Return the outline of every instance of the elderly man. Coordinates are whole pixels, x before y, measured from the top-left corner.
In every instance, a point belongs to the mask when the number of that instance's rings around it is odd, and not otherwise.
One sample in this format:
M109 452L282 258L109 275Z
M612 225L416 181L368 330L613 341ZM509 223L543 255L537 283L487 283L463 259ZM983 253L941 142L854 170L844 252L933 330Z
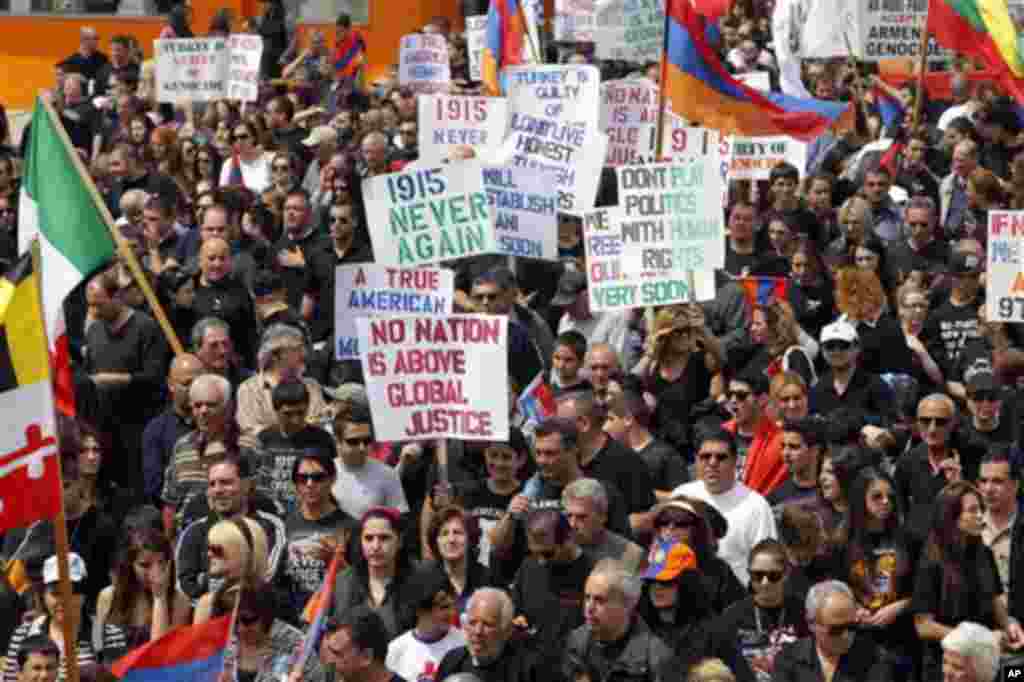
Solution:
M943 682L994 682L1000 669L1000 640L998 635L982 625L968 621L964 621L946 635L941 642L943 653Z
M645 670L648 682L657 682L677 678L679 671L671 669L675 659L672 649L662 640L652 633L647 624L635 613L642 589L642 582L619 562L605 559L595 567L585 585L584 606L585 623L570 634L563 662L563 673L566 680L576 680L580 674L594 675L591 679L606 680L615 678L617 672L624 670Z
M574 539L586 555L596 562L605 559L613 559L621 561L628 570L634 573L638 570L644 554L641 547L619 534L609 531L606 526L608 515L608 498L604 486L599 480L583 477L566 486L562 494L562 503L574 534Z
M953 150L952 161L952 172L943 179L940 185L940 193L941 209L939 222L947 239L955 238L960 235L965 224L970 218L967 196L967 180L979 163L979 152L977 143L969 139L964 139L957 143Z
M620 382L623 372L619 357L607 343L596 343L589 346L585 355L584 366L586 374L593 388L595 400L603 407L608 407L612 401L614 394L621 392L622 388Z
M813 635L785 645L776 657L772 682L888 682L895 679L889 665L879 662L880 652L869 636L858 636L857 603L849 586L840 581L831 580L813 585L806 599L806 618Z
M193 351L202 363L207 372L223 376L231 382L233 393L244 380L252 376L252 372L240 367L238 358L235 353L228 323L218 317L207 317L198 321L192 328L190 338Z
M167 377L167 391L171 402L161 414L149 421L143 433L142 447L144 492L146 500L158 501L163 487L163 476L178 440L193 429L193 425L189 394L192 382L205 371L203 362L193 354L178 355L172 362Z
M466 635L467 645L450 650L440 662L434 679L445 680L456 674L473 674L482 682L538 682L549 679L549 675L541 670L535 647L521 644L512 638L515 607L509 595L502 590L486 587L475 591L469 599L463 626Z
M905 210L905 221L907 237L889 243L886 254L887 276L891 282L902 282L912 271L930 272L944 268L948 254L948 246L946 242L935 238L935 230L937 222L937 209L930 198L922 196L916 196L910 200Z

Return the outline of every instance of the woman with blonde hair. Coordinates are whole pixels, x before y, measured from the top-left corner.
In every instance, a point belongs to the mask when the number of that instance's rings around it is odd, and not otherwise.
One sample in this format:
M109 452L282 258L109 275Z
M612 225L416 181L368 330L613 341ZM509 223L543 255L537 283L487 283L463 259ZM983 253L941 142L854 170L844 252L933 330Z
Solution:
M269 542L265 531L259 523L250 518L241 517L218 522L209 529L207 539L208 575L222 585L213 592L208 592L200 598L195 610L194 625L206 622L211 618L214 603L220 593L242 584L255 583L267 578L269 562Z
M721 659L715 658L709 658L701 661L692 667L686 679L686 682L737 682L737 678L730 669Z
M837 278L836 291L837 307L841 314L839 319L853 325L858 333L860 348L859 368L866 372L880 374L889 373L910 374L913 367L913 356L900 325L895 316L886 311L886 294L878 275L871 271L856 268L842 270Z
M721 369L723 357L720 342L707 330L703 310L698 306L672 306L658 311L648 337L643 358L637 363L632 372L643 380L645 397L653 404L653 427L656 433L679 451L684 452L688 442L687 433L690 409L710 396L711 378Z
M871 213L870 205L865 198L858 196L852 196L843 203L838 212L838 221L841 233L839 237L831 242L826 251L827 255L834 256L839 255L853 257L856 247L862 244L871 231L869 221Z

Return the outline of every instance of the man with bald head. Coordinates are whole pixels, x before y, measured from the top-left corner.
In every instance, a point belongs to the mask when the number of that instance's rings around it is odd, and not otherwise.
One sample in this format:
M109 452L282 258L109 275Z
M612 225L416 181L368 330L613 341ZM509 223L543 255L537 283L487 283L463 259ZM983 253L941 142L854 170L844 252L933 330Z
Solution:
M233 272L231 250L227 241L217 236L203 242L199 252L199 273L196 278L194 298L191 307L195 321L207 317L216 317L225 321L230 329L232 342L247 367L251 367L255 356L256 337L254 304L249 290Z
M621 393L622 388L618 381L622 374L622 368L618 355L609 344L601 342L590 345L586 353L584 366L593 389L595 401L601 406L607 408L613 397L612 393Z
M383 132L373 131L365 135L361 144L361 161L359 167L359 174L363 178L389 173L388 162L389 145L387 137Z
M143 432L142 457L144 492L147 501L158 502L163 485L164 471L168 464L176 442L194 428L189 398L189 389L193 380L205 371L202 361L196 355L182 354L173 359L167 377L167 392L170 400L164 411L150 421Z
M979 166L979 151L977 143L968 138L957 143L953 149L951 173L942 180L939 191L941 204L940 223L947 238L956 238L970 214L967 203L967 181L971 173Z
M894 472L895 492L906 514L908 529L922 540L927 533L933 504L938 494L947 483L963 479L972 479L977 476L978 462L963 462L959 452L951 446L951 437L957 427L957 410L953 400L948 395L937 393L926 396L919 402L917 410L917 426L922 439L921 443L899 458Z
M87 317L85 327L82 373L88 383L77 382L89 397L79 401L83 417L92 421L102 432L118 433L110 469L118 484L133 490L142 490L141 444L144 426L161 408L159 397L170 357L169 348L157 323L147 313L129 308L119 301L117 281L110 274L105 273L92 279L86 287Z

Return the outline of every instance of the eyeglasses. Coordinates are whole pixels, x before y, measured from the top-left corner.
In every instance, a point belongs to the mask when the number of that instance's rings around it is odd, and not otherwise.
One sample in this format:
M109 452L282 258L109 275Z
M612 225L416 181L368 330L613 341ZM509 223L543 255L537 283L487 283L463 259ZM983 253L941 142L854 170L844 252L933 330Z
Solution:
M779 570L765 571L750 570L749 572L751 584L758 584L763 582L766 580L770 583L774 584L779 582L784 576L784 572Z
M850 350L853 345L852 343L843 341L828 341L823 344L823 349L827 352L842 352Z
M311 473L296 473L295 480L296 485L301 485L305 484L307 485L315 483L321 483L327 480L330 476L325 472L315 472Z
M703 462L709 462L713 460L720 463L724 462L732 458L732 454L728 453L701 452L697 454L698 459Z
M849 632L857 628L858 624L854 622L831 625L823 625L828 635L832 637L837 637L844 636Z
M345 438L344 441L348 446L353 448L364 447L369 447L373 442L372 438Z
M692 527L696 524L697 518L691 515L686 515L678 516L673 515L658 517L655 522L655 526L659 528L669 528L684 529Z
M486 302L499 299L500 294L496 293L479 293L472 295L472 298L484 302Z
M931 223L927 222L909 222L905 222L908 227L929 227Z
M993 402L999 400L999 395L997 391L992 391L982 390L969 394L969 399L974 401Z
M934 417L922 416L918 418L918 423L923 427L929 427L934 425L935 427L940 428L947 426L950 421L950 417Z
M225 549L222 545L214 544L210 544L207 548L207 554L211 557L218 559L224 559L226 554L225 553Z
M729 399L735 400L738 402L742 402L746 400L753 394L749 391L737 390L732 391L728 391L726 394Z

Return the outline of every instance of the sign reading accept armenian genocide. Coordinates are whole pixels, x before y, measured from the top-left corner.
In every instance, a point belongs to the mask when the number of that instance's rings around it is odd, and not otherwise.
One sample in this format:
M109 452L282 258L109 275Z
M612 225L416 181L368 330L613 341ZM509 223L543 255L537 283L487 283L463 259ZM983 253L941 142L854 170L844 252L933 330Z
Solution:
M468 161L428 168L417 168L408 171L372 177L364 180L363 189L376 263L401 267L411 267L470 256L496 252L494 227L488 196L483 187L482 168L478 163Z
M808 144L787 136L747 137L722 137L721 146L722 157L728 159L728 180L769 180L771 170L781 162L787 162L796 167L802 177L806 165Z
M158 101L172 103L180 101L207 101L230 98L250 102L257 101L259 69L263 46L262 37L240 34L226 37L154 40L156 62L156 86Z
M557 176L558 209L562 211L584 210L593 206L604 161L607 138L598 129L600 75L596 68L588 65L530 65L507 68L509 116L505 140L498 163L533 170L552 170Z
M449 315L452 311L454 272L448 269L427 267L411 269L400 269L369 263L336 267L335 327L336 357L340 360L359 359L358 337L355 318L387 314L412 314Z
M383 441L398 441L449 438L464 440L507 441L509 427L507 333L507 316L453 315L445 317L357 317L360 353L377 439Z

